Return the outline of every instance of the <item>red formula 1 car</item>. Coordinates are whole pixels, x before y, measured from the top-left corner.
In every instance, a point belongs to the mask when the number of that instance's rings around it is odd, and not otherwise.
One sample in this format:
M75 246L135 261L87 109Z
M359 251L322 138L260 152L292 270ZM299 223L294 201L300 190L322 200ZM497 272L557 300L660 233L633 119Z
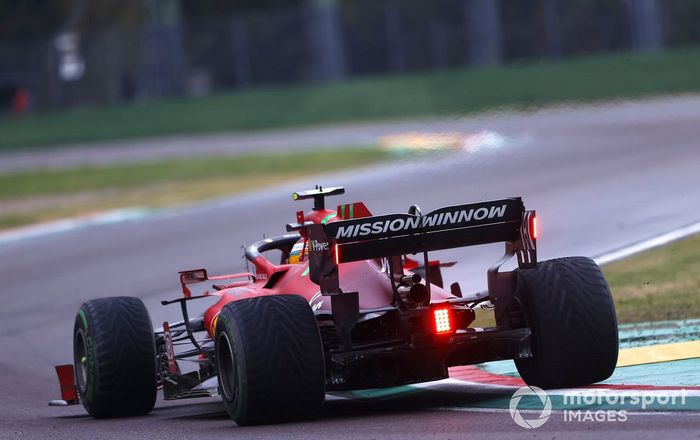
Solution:
M129 297L100 298L83 303L76 317L74 334L74 364L57 366L63 399L52 404L82 404L95 418L145 414L153 408L158 388L163 390L165 400L220 395L231 418L239 424L257 424L312 417L320 412L326 392L394 386L447 378L449 367L513 358L525 383L547 388L584 385L607 379L614 371L618 349L617 323L610 290L598 266L589 258L575 257L536 262L536 212L526 211L520 197L447 207L425 214L414 204L407 214L372 216L363 203L342 204L335 210L325 210L325 197L344 193L343 188L320 188L294 194L294 200L314 199L311 212L296 212L296 221L287 225L287 234L257 242L245 250L253 272L211 277L204 268L179 273L184 296L161 304L179 304L184 318L153 331L150 317L141 300ZM464 296L457 282L445 290L439 261L430 261L428 251L505 241L505 255L488 270L488 292ZM496 327L472 328L475 307L486 305L494 311ZM201 316L189 317L188 302L214 296L219 300ZM515 255L519 266L515 271L498 271L501 265ZM281 255L279 264L272 263L264 254L272 250ZM193 295L194 283L204 283L205 293Z

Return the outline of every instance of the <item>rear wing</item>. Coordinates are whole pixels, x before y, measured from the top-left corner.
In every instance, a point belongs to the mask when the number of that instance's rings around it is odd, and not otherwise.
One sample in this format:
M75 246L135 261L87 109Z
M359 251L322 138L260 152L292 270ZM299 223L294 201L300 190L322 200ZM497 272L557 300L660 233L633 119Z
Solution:
M338 262L347 262L394 255L414 253L504 241L513 241L517 236L521 222L523 209L521 199L505 199L495 201L441 208L424 215L394 214L337 222L328 224L323 228L326 236L335 239L339 250Z
M535 211L526 211L520 197L440 208L427 214L391 214L306 226L310 244L309 249L310 279L321 286L321 294L330 295L341 293L337 277L337 265L341 263L409 254L499 242L507 242L507 252L517 253L520 267L536 265Z

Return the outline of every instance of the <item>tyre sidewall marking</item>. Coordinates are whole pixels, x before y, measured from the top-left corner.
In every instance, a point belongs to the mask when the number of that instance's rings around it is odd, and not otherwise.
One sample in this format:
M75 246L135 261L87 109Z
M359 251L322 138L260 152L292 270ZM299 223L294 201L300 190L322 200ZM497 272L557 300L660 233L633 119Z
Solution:
M96 378L95 365L94 355L93 348L93 341L91 335L86 335L86 352L87 362L86 399L90 402L94 401L95 385Z
M240 418L244 411L244 403L246 392L243 377L245 369L244 365L245 360L244 357L239 355L240 340L238 337L238 332L233 332L233 326L228 315L233 312L221 313L217 322L217 326L223 326L220 331L226 331L230 345L230 349L234 360L234 364L236 369L235 374L235 392L232 401L227 401L232 407L232 415L234 419ZM221 396L225 399L225 396Z
M85 332L87 333L88 328L88 324L87 319L85 313L82 308L79 310L78 314L82 321Z
M94 401L95 396L96 378L95 364L94 345L92 337L88 329L88 322L85 311L81 308L78 313L79 319L79 329L82 330L85 343L86 368L85 387L84 392L79 386L79 391L84 395L83 397L87 406L91 406Z

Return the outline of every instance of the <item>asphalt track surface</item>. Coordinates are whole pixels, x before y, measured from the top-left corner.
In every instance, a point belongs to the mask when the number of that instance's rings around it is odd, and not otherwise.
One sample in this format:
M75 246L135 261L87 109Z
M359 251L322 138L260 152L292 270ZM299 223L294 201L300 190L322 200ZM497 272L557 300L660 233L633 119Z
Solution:
M15 152L0 152L0 173L38 169L59 169L72 167L178 159L207 155L224 155L266 152L285 152L302 150L374 145L377 139L383 136L408 131L447 132L475 132L486 128L521 134L531 133L540 127L565 126L594 123L608 119L634 125L650 120L694 117L700 104L700 96L693 94L674 97L660 97L639 101L626 102L621 101L612 106L608 104L563 105L559 107L549 107L526 114L501 111L486 112L466 118L405 120L391 122L363 123L271 130L260 132L250 132L204 135L177 135L150 139L124 140L91 144L80 144Z
M168 438L345 438L577 438L592 437L639 438L700 438L699 413L632 413L626 423L566 422L556 416L536 431L518 427L506 411L453 410L480 390L466 387L428 388L412 394L372 400L354 399L328 401L320 420L263 427L238 427L226 417L222 405L215 399L160 403L149 416L124 420L94 420L86 416L82 407L48 408L46 402L59 396L52 365L70 362L73 319L80 304L89 298L116 295L136 295L145 300L155 324L179 318L176 306L161 307L158 301L178 296L177 270L207 266L211 273L230 273L243 268L240 245L281 232L301 205L291 201L290 192L317 184L346 186L348 192L337 201L364 201L374 213L405 212L412 203L418 203L425 212L446 205L522 194L527 207L537 209L542 231L539 245L540 259L569 255L598 255L700 220L700 99L691 97L637 102L450 121L443 124L418 122L381 130L434 130L442 126L467 131L492 130L500 140L470 152L453 153L410 159L398 158L394 163L354 172L318 177L180 210L161 213L148 218L0 244L0 277L4 299L0 312L2 358L0 364L0 438ZM461 262L446 275L448 281L460 279L464 292L484 288L486 267L500 256L502 247L493 245L441 253L441 259L457 258ZM352 127L353 132L362 131L362 125Z

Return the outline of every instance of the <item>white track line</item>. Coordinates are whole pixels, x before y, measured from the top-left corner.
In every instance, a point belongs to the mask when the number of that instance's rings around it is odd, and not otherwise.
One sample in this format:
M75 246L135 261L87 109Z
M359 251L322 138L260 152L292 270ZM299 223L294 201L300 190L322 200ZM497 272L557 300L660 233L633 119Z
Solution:
M26 239L75 230L89 226L104 225L134 220L147 217L152 214L152 210L145 208L136 207L132 208L113 210L93 215L69 218L10 230L4 232L0 232L0 245L15 242Z
M600 265L603 265L657 247L661 246L680 239L694 234L700 232L700 221L660 235L599 256L593 259Z
M192 210L215 207L223 202L229 202L233 200L238 200L240 196L192 205L185 210L176 208L156 210L140 207L113 210L93 215L77 217L8 230L0 233L0 245L57 233L66 232L90 226L113 224L150 217L156 214L179 214ZM700 232L700 221L648 239L593 258L600 266L683 238Z
M402 162L394 165L377 164L341 172L319 174L315 176L302 178L268 188L215 198L183 206L177 206L162 208L132 207L113 210L85 216L80 216L15 228L5 231L0 231L0 246L34 238L73 231L88 227L113 224L152 217L170 217L201 212L234 205L244 200L253 200L278 195L282 190L290 194L301 186L308 186L310 180L317 181L327 181L331 179L337 179L351 182L353 178L359 180L359 170L365 175L378 176L389 179L394 174L401 174L427 166L439 167L446 163L446 159L440 159L427 164L417 162L409 163Z
M601 397L612 396L622 396L626 398L636 397L655 396L700 397L700 390L690 387L687 389L663 389L663 386L659 386L658 389L629 389L607 388L569 388L550 390L546 392L551 396L555 395L566 396L580 396L584 397L589 396ZM436 389L448 387L460 387L467 388L477 393L484 394L510 394L520 387L468 381L460 379L449 378L444 380L409 385L409 387L419 389ZM598 385L606 386L605 382ZM614 384L609 384L614 387Z
M428 409L440 411L464 412L487 413L508 413L510 412L509 408L498 408L458 407L433 407ZM664 411L650 410L646 411L632 410L625 410L627 415L638 416L681 416L685 415L690 416L697 416L697 412L687 411ZM519 409L518 412L528 414L541 414L542 410ZM567 410L553 409L550 413L555 415L560 414L564 414Z

